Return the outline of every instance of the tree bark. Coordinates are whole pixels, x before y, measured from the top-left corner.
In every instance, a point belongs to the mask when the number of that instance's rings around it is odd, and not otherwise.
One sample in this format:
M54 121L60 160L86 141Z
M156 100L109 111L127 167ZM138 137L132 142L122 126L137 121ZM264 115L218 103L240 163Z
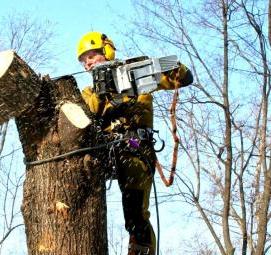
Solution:
M224 195L223 200L224 203L222 225L223 225L223 234L226 251L227 255L234 255L235 249L232 244L230 233L229 220L230 212L231 194L232 172L232 142L231 140L232 136L232 132L230 111L230 107L228 87L229 84L228 77L229 66L228 57L228 3L222 0L223 30L224 52L224 67L223 95L224 115L226 127L225 128L225 145L227 153L225 165Z
M25 110L31 106L35 98L39 95L40 87L39 77L15 52L10 50L0 52L0 124L8 120L12 117L17 117Z
M260 143L260 155L261 167L263 171L264 178L263 183L263 189L259 204L258 225L257 233L258 235L258 240L255 252L256 255L260 255L264 254L264 253L268 231L267 227L269 220L268 214L270 205L271 193L270 195L271 183L271 163L268 167L267 158L267 152L268 144L267 140L268 136L268 123L269 99L268 78L268 64L267 55L265 47L265 40L261 32L254 27L255 31L258 33L261 52L263 69L262 92L262 121Z
M97 161L90 154L77 154L72 156L37 165L27 165L24 186L22 209L25 225L29 255L40 255L44 254L57 255L104 255L108 254L107 244L105 182L104 176ZM50 158L70 151L93 145L97 138L97 134L93 116L86 109L73 77L66 77L55 82L48 80L42 82L40 93L32 107L23 112L16 120L26 162ZM62 107L66 102L75 104L83 109L89 119L91 124L84 128L79 128L70 121L66 111Z

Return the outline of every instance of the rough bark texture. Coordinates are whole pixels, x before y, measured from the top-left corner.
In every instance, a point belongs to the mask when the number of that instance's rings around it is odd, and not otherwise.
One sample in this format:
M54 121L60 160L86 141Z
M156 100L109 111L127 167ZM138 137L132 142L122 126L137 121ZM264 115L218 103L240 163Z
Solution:
M58 255L108 255L107 244L106 215L105 184L104 176L100 174L99 166L90 154L79 154L73 156L34 166L27 166L22 209L26 230L28 250L28 254L35 255L47 254ZM95 139L97 135L94 131L94 124L85 129L78 129L70 123L60 108L63 102L69 101L85 107L75 81L71 76L54 82L48 81L42 83L41 93L36 99L32 108L24 112L16 121L25 155L26 161L45 159L73 150L94 145Z
M0 75L0 124L6 121L12 117L17 117L25 110L31 106L34 100L38 96L40 89L40 84L38 75L13 51L6 51L0 53L0 73L3 75ZM13 60L10 62L11 58Z
M258 236L257 247L256 245L255 254L260 255L264 254L268 232L267 226L269 221L270 201L271 196L270 192L271 188L271 165L268 166L268 158L267 160L268 150L268 117L269 104L268 100L269 94L268 74L269 72L267 55L265 47L265 40L261 32L256 31L258 32L263 66L264 76L263 74L262 99L262 115L261 117L262 121L260 143L260 162L264 177L263 186L263 190L261 196L259 205L258 224L258 231L257 229Z

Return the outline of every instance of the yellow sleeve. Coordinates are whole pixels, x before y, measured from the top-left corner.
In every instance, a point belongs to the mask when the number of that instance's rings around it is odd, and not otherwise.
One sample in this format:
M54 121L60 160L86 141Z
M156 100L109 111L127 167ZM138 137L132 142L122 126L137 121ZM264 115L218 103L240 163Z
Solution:
M192 83L193 81L193 77L191 72L185 65L181 64L178 66L180 67L173 70L163 73L162 74L160 82L158 86L158 90L171 90L177 88L184 87Z
M82 96L84 100L88 106L91 112L92 112L98 115L101 115L103 111L105 103L105 100L102 100L96 93L92 92L91 88L90 87L86 87L82 92Z

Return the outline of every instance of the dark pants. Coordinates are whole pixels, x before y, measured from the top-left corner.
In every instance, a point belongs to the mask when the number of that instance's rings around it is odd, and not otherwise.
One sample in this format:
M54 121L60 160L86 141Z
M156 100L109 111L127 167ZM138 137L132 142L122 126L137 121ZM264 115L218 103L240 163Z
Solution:
M125 223L125 228L134 239L137 244L149 247L152 252L149 254L154 254L156 243L155 235L151 224L149 220L150 216L149 207L149 201L154 171L154 166L155 154L152 146L147 145L143 142L140 146L141 153L126 151L128 150L119 151L118 156L118 181L122 195L122 200Z

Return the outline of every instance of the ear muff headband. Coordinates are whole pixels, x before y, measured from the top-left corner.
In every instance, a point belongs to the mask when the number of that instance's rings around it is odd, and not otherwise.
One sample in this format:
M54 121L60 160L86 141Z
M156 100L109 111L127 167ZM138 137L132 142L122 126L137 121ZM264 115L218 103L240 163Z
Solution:
M104 54L107 60L113 60L115 57L115 51L116 49L112 41L109 39L108 38L105 34L102 34L101 38L103 42L104 46L103 48L104 52Z

